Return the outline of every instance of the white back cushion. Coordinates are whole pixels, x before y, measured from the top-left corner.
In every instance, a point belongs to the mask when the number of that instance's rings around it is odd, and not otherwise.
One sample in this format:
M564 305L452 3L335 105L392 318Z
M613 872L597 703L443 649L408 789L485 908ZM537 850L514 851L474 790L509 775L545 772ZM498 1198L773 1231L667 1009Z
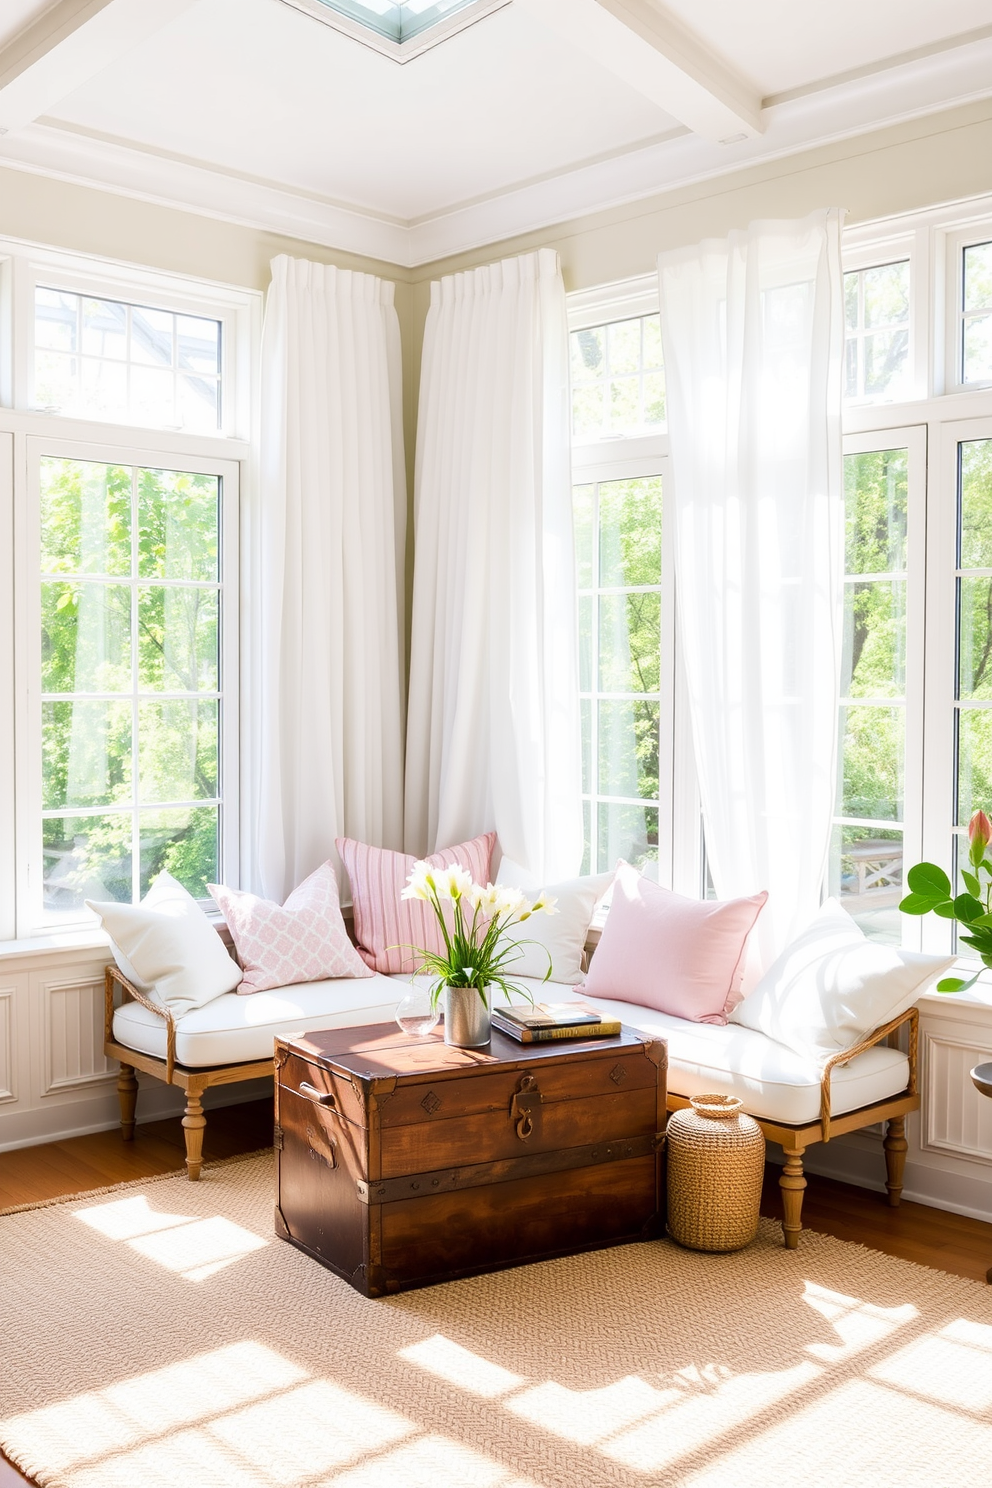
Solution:
M869 940L836 900L827 900L806 930L782 953L752 991L729 1015L729 1021L747 1027L823 1064L829 1057L855 1046L863 1037L909 1008L932 981L954 964L954 957L937 957L908 952Z
M541 978L546 975L551 957L551 980L573 986L583 979L582 958L590 923L596 907L613 882L614 872L571 879L554 884L542 884L512 860L503 857L497 876L498 885L516 888L535 896L542 888L557 900L554 914L538 913L510 929L509 938L533 943L521 944L519 957L508 962L507 976L512 979L519 976Z
M150 992L170 1007L177 1018L238 986L243 975L218 934L190 893L166 872L158 876L140 905L86 900L87 907L97 914L112 943L115 957L125 976L134 982L139 991Z

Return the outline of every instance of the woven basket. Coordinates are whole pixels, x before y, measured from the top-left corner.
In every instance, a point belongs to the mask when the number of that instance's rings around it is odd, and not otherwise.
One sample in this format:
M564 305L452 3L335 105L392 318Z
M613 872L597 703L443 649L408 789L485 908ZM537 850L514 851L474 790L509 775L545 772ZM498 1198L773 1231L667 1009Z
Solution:
M680 1110L670 1118L667 1127L667 1152L668 1232L680 1245L699 1250L718 1252L736 1250L752 1242L757 1231L766 1146L759 1125L743 1112L743 1102L730 1096L709 1094L691 1098L691 1109Z

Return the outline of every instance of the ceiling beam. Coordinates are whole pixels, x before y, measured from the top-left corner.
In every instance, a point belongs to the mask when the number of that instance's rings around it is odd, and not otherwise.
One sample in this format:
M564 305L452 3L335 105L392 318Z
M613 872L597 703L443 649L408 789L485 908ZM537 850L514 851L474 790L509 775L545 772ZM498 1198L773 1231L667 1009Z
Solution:
M58 0L0 51L0 130L11 133L36 119L57 103L177 17L198 0Z
M699 135L718 143L736 142L761 133L761 100L753 84L733 70L657 0L523 0L534 16Z

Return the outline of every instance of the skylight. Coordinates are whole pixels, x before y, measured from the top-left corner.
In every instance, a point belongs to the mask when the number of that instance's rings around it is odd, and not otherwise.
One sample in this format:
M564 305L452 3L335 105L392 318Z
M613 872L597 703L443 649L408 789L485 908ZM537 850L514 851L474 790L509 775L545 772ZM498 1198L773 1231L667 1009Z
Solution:
M506 4L511 0L285 0L289 4L403 63Z

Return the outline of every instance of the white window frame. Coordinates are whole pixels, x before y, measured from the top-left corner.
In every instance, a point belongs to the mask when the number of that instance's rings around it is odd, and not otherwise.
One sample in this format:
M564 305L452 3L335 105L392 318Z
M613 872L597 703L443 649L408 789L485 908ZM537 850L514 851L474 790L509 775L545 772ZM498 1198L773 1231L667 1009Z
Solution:
M899 401L914 401L928 394L927 336L920 331L927 318L927 304L921 304L921 296L926 290L926 245L920 242L919 234L906 232L849 245L845 237L842 269L843 275L908 260L910 280L908 375L911 399ZM844 398L844 409L887 407L894 401L868 397ZM845 347L848 338L845 318Z
M981 381L963 382L963 285L964 251L967 247L992 242L992 215L973 223L966 228L945 232L943 236L944 255L944 288L945 362L943 387L949 393L971 393L992 387L992 377Z
M927 425L918 423L843 436L843 456L906 448L907 456L906 650L905 739L902 822L869 822L844 817L835 811L834 825L870 825L902 831L904 867L921 860L923 841L923 750L926 610L927 466ZM908 949L919 949L920 922L903 916L902 943ZM838 758L838 796L842 762ZM886 699L878 699L878 706L886 706Z
M0 363L10 368L7 377L0 377L0 405L27 413L46 414L35 403L33 366L35 291L38 286L171 312L216 320L221 323L221 424L216 432L189 434L172 426L159 427L155 433L195 439L248 441L251 433L256 354L261 313L261 294L222 285L0 239L0 289L3 305ZM62 422L80 425L90 431L105 426L132 430L143 426L107 424L99 419L66 418Z
M93 938L93 920L58 926L39 924L41 901L40 691L38 674L30 669L39 644L37 623L39 552L32 530L29 450L34 440L44 453L89 451L88 457L222 474L225 483L222 514L225 579L222 637L225 692L220 765L223 796L220 872L232 887L240 883L239 837L242 809L239 776L243 778L240 719L240 621L238 589L242 559L239 543L240 509L250 501L255 462L249 438L258 421L259 356L263 297L261 292L54 249L18 239L0 238L0 772L0 942L17 939L37 945L65 945ZM34 291L36 283L222 321L223 427L216 434L146 428L50 414L31 407L31 364L34 341Z
M923 857L942 866L953 879L955 838L959 844L966 834L966 826L954 826L956 678L958 466L958 445L964 441L992 439L992 392L985 417L942 420L931 436L931 480L945 499L929 502L928 514L925 750L928 774L924 783L924 824ZM922 949L947 952L952 946L953 923L926 916L922 924Z
M676 640L676 603L672 520L663 518L662 537L660 696L658 874L660 883L692 897L701 896L703 867L699 801L693 759L687 692ZM657 476L662 478L663 504L670 502L671 476L668 432L637 436L614 435L571 443L573 485ZM658 276L654 274L568 295L569 332L659 313ZM599 797L598 780L591 780L592 808Z
M41 720L40 496L39 485L40 460L46 456L219 476L222 480L220 561L219 650L220 672L219 747L220 848L218 870L224 882L236 883L240 864L239 699L239 462L181 455L141 443L107 445L33 435L27 437L25 498L15 516L18 572L33 578L23 583L17 606L17 669L22 679L15 727L16 777L21 784L17 817L18 934L25 937L77 930L93 923L85 909L76 917L46 922L43 911ZM130 813L138 808L136 795Z

